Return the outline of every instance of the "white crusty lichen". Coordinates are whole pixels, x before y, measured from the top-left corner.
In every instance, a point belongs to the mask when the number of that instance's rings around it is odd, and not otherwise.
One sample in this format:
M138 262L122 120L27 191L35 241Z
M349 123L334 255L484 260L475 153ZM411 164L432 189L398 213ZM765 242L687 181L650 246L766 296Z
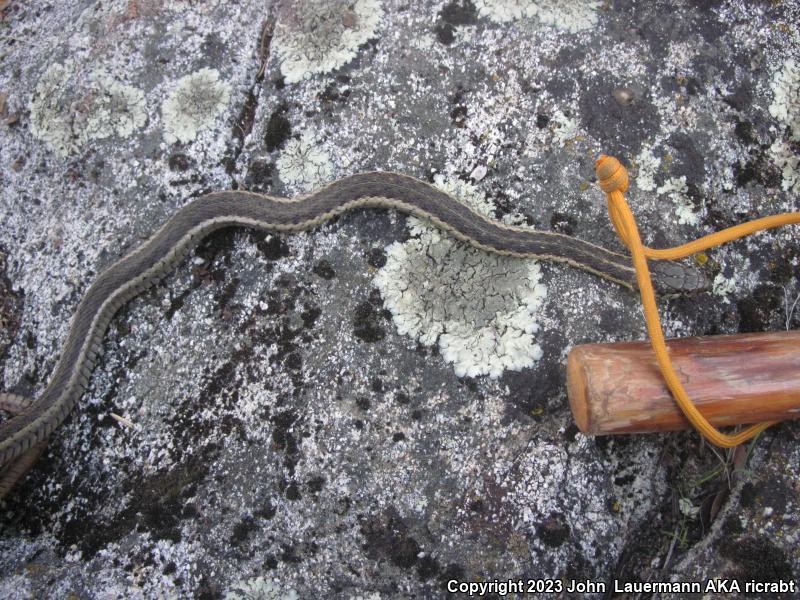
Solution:
M774 96L773 101L769 107L770 114L789 129L791 140L800 141L800 68L793 59L788 59L784 64L782 69L774 74L771 86Z
M700 215L694 209L691 199L687 196L688 188L685 175L678 178L670 178L661 186L657 188L656 193L659 195L667 195L674 203L679 223L688 225L697 226L700 222Z
M135 130L143 126L146 121L146 117L144 93L140 90L131 86L122 84L106 73L99 72L92 75L93 88L96 92L91 99L91 109L84 113L79 111L76 115L75 127L79 134L79 143L83 145L90 140L107 138L115 135L121 138L125 138L131 136Z
M387 263L374 277L374 283L381 292L386 308L391 312L399 333L412 336L428 347L437 344L445 361L453 364L457 376L498 376L506 369L518 370L533 365L543 354L533 335L539 328L534 316L541 307L547 289L540 282L540 269L535 261L487 253L455 240L432 226L412 217L409 221L411 237L408 241L392 243L387 249ZM460 198L478 212L489 215L492 207L472 185L464 182L448 183L438 176L435 183L450 194Z
M146 122L145 100L142 90L123 84L103 71L95 71L84 79L76 77L74 62L68 60L64 64L54 63L42 75L29 102L31 117L31 132L35 137L44 141L57 155L65 157L91 141L116 136L120 138L129 137Z
M594 27L597 23L597 17L596 10L601 3L594 0L582 1L578 2L573 0L474 0L479 15L487 17L496 22L506 22L523 18L536 18L544 24L573 33Z
M553 114L551 121L553 125L554 139L558 142L563 145L570 141L575 139L579 135L580 131L578 123L575 119L571 119L560 110L556 109Z
M779 137L770 147L770 152L773 162L781 169L782 177L782 190L800 194L800 171L798 167L800 159L792 144L800 141L800 68L792 58L784 63L783 68L775 73L771 86L774 96L768 112L786 128L786 136Z
M281 71L287 83L296 83L313 75L333 71L355 58L359 47L375 36L383 10L379 0L306 0L302 2L284 2L280 10L272 45L280 61Z
M770 152L773 162L780 168L782 175L782 189L796 194L800 192L800 156L793 152L790 144L782 140L777 140L770 146Z
M639 190L646 191L652 191L656 189L655 179L654 179L660 165L660 159L655 156L650 148L645 147L640 152L635 159L635 163L638 168L636 178L636 186Z
M299 139L289 140L276 163L280 179L284 184L309 190L330 180L333 174L334 170L329 154L322 149L320 141L315 135L305 131Z
M725 277L722 273L718 273L715 277L712 284L712 291L715 295L720 296L727 300L727 296L731 295L736 290L736 279Z
M299 596L295 590L290 588L288 589L281 588L277 583L259 576L259 577L236 583L229 590L225 596L225 600L298 600Z
M201 130L211 127L217 118L227 107L230 95L230 84L220 79L219 71L209 68L203 68L178 80L172 91L162 104L162 113L164 125L164 139L169 143L181 142L188 143L195 139Z

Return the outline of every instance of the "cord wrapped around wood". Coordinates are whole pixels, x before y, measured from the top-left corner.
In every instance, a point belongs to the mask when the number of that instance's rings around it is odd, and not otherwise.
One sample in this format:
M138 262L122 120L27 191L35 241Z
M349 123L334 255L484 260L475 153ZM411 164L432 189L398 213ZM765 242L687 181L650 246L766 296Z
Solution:
M800 418L800 331L784 332L692 337L666 341L670 357L689 396L707 419L715 426L722 426ZM581 432L597 435L677 430L691 427L667 389L649 343L642 341L604 344L586 344L573 347L567 360L567 388L571 409Z

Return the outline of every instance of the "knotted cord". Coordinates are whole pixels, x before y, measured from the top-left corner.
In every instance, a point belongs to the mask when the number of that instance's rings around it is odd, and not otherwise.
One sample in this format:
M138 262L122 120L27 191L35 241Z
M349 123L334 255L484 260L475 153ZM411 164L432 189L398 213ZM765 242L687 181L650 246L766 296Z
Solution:
M800 212L789 212L750 221L702 237L686 244L664 249L654 249L646 246L642 243L636 222L623 194L628 189L628 173L624 166L615 158L602 154L595 163L598 184L606 196L609 215L617 234L630 251L636 274L648 335L662 375L680 409L698 433L711 443L721 447L734 447L752 438L775 422L763 422L752 425L734 434L726 434L714 427L703 415L688 396L673 367L665 341L657 307L647 259L672 260L681 258L762 230L790 224L800 223Z

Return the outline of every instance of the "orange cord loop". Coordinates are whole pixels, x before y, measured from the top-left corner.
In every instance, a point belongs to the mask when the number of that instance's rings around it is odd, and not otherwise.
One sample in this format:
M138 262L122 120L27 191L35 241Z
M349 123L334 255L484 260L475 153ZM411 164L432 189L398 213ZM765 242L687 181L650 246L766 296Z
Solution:
M725 434L713 426L702 414L688 396L676 373L669 357L659 317L647 259L678 259L761 230L800 222L800 212L790 212L751 221L708 235L683 245L664 249L651 249L642 243L634 217L623 195L628 187L628 170L615 158L601 154L595 163L598 184L606 195L609 215L616 232L631 253L650 341L663 377L680 409L698 433L711 443L721 447L734 447L750 439L775 422L764 422L752 425L734 434Z

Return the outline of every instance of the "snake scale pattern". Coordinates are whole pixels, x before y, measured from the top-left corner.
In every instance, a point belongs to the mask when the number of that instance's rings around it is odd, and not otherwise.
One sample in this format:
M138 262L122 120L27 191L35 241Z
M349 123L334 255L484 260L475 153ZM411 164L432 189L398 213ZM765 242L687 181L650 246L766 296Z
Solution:
M101 350L102 338L114 314L128 301L169 274L197 243L212 232L224 227L239 226L277 232L291 232L313 228L346 211L361 207L393 209L426 219L456 238L483 250L506 255L564 262L633 289L636 281L630 257L566 235L505 225L478 214L448 194L410 176L387 172L369 172L342 178L301 198L286 199L243 191L227 191L211 193L195 199L177 211L148 240L104 271L87 290L77 308L59 358L48 384L35 401L13 394L0 394L0 407L15 415L0 425L0 498L5 496L36 460L51 433L63 422L84 391ZM667 261L653 263L654 282L661 294L691 293L708 287L705 278L694 268Z

